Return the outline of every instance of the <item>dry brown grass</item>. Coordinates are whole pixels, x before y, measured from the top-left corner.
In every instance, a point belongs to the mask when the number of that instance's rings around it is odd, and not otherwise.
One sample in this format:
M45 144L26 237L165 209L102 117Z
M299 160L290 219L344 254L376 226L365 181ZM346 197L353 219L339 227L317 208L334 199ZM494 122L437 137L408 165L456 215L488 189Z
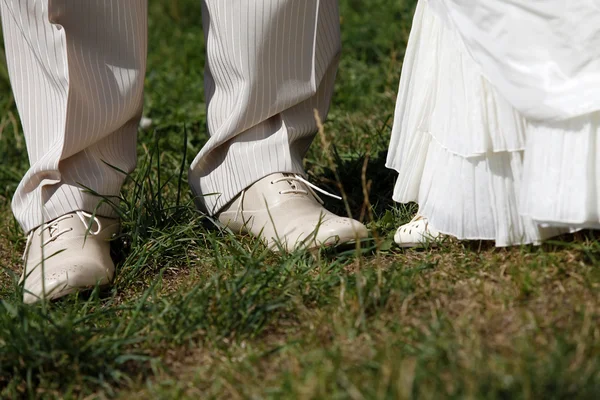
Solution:
M425 398L439 392L440 387L423 388L423 371L438 371L437 382L445 393L481 393L481 379L503 376L532 375L527 357L536 356L542 362L549 362L553 354L562 354L565 340L576 349L569 356L568 372L598 374L589 355L600 352L600 285L597 266L587 261L585 251L552 247L496 249L484 244L480 251L456 242L448 242L441 249L399 252L365 261L361 269L410 271L420 265L433 266L409 278L413 287L408 294L401 290L393 290L384 305L367 317L367 328L360 328L359 316L364 310L355 294L344 293L342 284L331 295L338 300L328 308L296 307L295 322L281 321L271 327L257 340L229 343L217 350L205 347L170 353L166 361L171 368L171 374L159 377L156 384L135 393L150 398L157 393L177 393L187 398L203 395L218 398L246 398L264 395L266 387L297 398L318 398L332 391L331 385L342 387L349 398L365 398L364 393L378 394L374 398L382 398L393 387L400 398L410 398L416 384ZM434 351L445 351L448 365L440 367L435 356L429 364L420 353L429 347ZM367 380L369 364L377 370L373 391L366 391L359 377ZM361 275L358 262L347 264L345 271L352 275ZM328 383L322 379L335 379Z

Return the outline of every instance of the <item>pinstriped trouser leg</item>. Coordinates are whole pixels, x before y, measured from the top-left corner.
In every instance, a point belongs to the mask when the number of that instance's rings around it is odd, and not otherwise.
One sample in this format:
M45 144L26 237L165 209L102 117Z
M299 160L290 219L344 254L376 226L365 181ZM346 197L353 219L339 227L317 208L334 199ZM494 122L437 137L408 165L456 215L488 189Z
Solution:
M106 196L117 195L125 177L107 164L129 172L135 167L137 123L141 114L146 52L147 0L1 0L3 28L10 76L25 135L31 167L21 182L13 199L13 212L25 231L66 213L77 210L95 211L101 198L85 192L84 186ZM113 216L113 210L107 205L100 205L96 213L105 216Z
M340 45L338 5L336 0L267 0L239 1L203 0L203 21L207 47L207 59L205 79L210 139L192 163L189 176L191 187L200 202L209 213L215 213L244 189L261 178L275 172L290 172L303 173L302 159L314 136L316 129L313 109L317 109L324 119L328 110L337 68Z

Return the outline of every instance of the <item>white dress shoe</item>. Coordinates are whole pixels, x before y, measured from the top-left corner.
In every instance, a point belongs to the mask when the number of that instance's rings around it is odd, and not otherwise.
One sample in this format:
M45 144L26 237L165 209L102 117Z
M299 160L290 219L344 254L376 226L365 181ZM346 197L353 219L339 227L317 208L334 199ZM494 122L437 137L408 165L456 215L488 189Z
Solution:
M244 191L218 214L218 221L236 233L249 233L262 239L268 247L274 250L282 249L289 252L299 248L312 249L323 245L331 246L358 240L368 236L367 228L361 223L355 220L338 216L325 209L322 201L312 189L328 194L305 180L301 175L286 173L275 173L258 181Z
M430 225L428 219L420 215L416 215L410 222L399 227L396 232L394 238L395 242L401 247L405 248L429 246L435 246L442 236L442 234Z
M26 248L23 256L24 260L24 270L21 280L24 286L24 303L33 303L45 299L50 300L59 298L80 289L92 288L98 285L106 285L112 280L115 267L110 255L110 245L109 241L119 230L119 220L100 217L81 211L77 211L62 216L33 230L29 234Z

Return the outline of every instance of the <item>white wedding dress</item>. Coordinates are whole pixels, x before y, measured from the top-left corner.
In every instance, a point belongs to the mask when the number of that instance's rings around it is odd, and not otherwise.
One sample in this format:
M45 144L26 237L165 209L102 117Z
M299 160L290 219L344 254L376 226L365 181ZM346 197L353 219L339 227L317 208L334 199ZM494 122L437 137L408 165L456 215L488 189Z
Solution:
M418 3L403 67L387 164L399 173L393 200L403 203L413 201L419 203L419 211L437 231L463 239L494 239L497 246L539 242L554 235L583 228L600 228L600 2L592 0L422 0Z

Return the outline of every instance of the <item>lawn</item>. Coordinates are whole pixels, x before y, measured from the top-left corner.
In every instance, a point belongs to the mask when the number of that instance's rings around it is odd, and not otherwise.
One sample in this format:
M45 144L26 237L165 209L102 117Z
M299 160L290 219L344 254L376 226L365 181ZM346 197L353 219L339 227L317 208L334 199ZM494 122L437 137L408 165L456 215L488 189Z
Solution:
M238 238L216 228L209 218L195 211L186 181L187 164L207 139L202 80L204 57L199 0L151 0L150 5L150 41L145 114L153 120L152 128L140 132L138 169L129 178L117 207L123 218L123 233L113 246L119 269L113 287L70 297L51 304L23 306L17 283L25 240L10 212L10 198L27 166L27 156L4 63L0 64L0 323L0 397L7 398L168 398L408 399L415 398L537 399L598 398L600 394L600 245L597 234L586 232L559 238L540 247L497 249L488 243L446 241L437 249L403 250L393 246L393 229L413 216L415 205L401 206L390 201L395 175L383 167L402 60L415 4L415 0L341 0L343 55L330 117L305 162L311 181L337 191L343 187L347 202L328 201L328 207L340 213L351 212L370 226L374 239L358 248L275 255L251 237Z

